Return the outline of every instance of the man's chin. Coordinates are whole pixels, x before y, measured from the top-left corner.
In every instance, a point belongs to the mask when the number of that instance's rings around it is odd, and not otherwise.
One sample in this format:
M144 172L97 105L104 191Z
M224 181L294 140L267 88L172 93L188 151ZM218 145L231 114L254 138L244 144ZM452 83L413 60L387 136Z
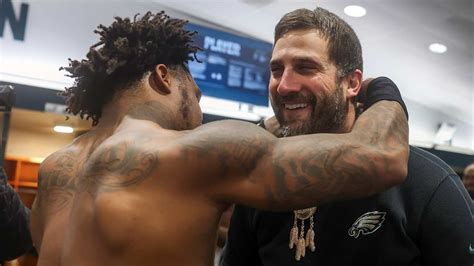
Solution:
M292 136L302 135L311 133L310 127L311 123L308 121L294 121L290 123L283 123L283 125L281 128L281 136L285 137Z

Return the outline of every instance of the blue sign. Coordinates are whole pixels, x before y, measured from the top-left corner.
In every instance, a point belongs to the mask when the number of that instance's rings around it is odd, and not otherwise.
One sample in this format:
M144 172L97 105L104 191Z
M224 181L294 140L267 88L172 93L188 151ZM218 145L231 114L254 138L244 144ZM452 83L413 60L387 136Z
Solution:
M15 11L12 4L11 0L0 0L0 37L3 37L6 21L8 21L12 31L14 39L17 40L23 41L25 37L25 31L29 5L24 3L21 4L18 20L15 16Z
M269 43L239 36L192 24L188 24L187 28L198 32L194 40L204 50L198 53L198 58L202 63L193 61L189 63L189 67L194 79L202 91L203 95L257 105L264 106L268 106L268 84L270 75L269 68L269 62L271 55L272 45Z

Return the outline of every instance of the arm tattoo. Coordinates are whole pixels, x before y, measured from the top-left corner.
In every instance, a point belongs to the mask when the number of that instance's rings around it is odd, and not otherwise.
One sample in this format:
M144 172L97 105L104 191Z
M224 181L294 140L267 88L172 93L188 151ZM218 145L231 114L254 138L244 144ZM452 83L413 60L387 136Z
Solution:
M75 180L76 168L74 164L75 160L77 159L74 154L54 154L43 163L39 171L38 182L38 189L35 201L35 209L39 210L40 216L48 215L62 210L70 201L76 189Z
M370 115L361 116L351 134L341 134L337 135L319 134L316 141L316 137L295 137L299 138L309 138L308 141L294 141L289 138L280 140L284 142L276 148L272 159L273 177L264 188L266 199L270 205L281 204L293 206L304 206L335 199L341 199L370 194L377 190L381 190L380 179L393 169L392 161L387 154L408 149L408 128L405 116L400 107L393 103L374 105L370 110ZM380 154L377 161L370 155L375 153Z
M287 183L285 179L286 173L285 169L280 165L278 164L274 164L273 167L273 169L275 177L275 186L276 190L279 195L284 195L289 193L288 187Z
M238 173L242 175L248 176L257 166L259 159L267 153L269 145L267 137L272 136L260 128L255 135L248 132L248 125L241 122L231 121L222 121L215 123L210 123L195 130L190 134L183 137L181 144L181 158L185 161L191 161L202 162L204 164L212 164L212 166L207 167L207 171L212 169L214 176L224 177ZM249 181L255 183L256 181L254 176L250 176ZM259 136L258 132L265 134L267 138ZM252 129L256 126L252 124Z
M149 138L145 138L137 135L137 139L133 144L126 141L113 145L108 145L92 155L79 179L78 185L81 191L87 191L92 194L96 194L98 190L103 191L111 191L125 188L140 183L147 178L149 178L158 165L159 159L157 150L150 151L152 143Z

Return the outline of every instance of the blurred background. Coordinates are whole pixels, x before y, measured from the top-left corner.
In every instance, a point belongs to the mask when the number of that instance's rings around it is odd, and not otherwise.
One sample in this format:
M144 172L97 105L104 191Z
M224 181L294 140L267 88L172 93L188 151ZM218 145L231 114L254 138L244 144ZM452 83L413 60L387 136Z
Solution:
M162 0L123 1L113 0L92 1L52 0L0 0L0 85L11 85L16 95L16 102L11 112L0 110L1 139L6 140L0 150L5 155L5 167L10 182L20 194L27 206L31 206L37 187L37 168L43 159L91 128L91 122L70 116L66 120L64 100L56 94L73 83L59 68L68 64L67 58L83 59L90 46L99 39L92 31L100 24L109 25L115 16L132 17L137 13L165 11L171 16L190 20L189 28L198 31L196 42L205 49L198 55L203 64L191 63L190 68L193 76L203 92L201 106L204 112L204 122L230 118L256 122L273 114L268 101L267 85L269 77L268 62L271 56L274 26L283 14L297 8L313 8L320 6L340 16L351 25L359 36L363 48L365 77L388 76L398 85L406 102L410 116L410 144L426 149L442 158L461 176L465 166L474 161L474 0L360 0L356 1L342 0ZM35 265L34 256L28 256L9 264Z

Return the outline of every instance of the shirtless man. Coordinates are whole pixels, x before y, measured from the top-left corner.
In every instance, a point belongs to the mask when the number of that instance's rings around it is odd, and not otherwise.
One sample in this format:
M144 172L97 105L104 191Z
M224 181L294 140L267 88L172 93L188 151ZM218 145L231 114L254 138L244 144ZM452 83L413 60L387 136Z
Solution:
M376 103L360 116L351 133L310 135L278 139L263 129L249 123L234 121L215 122L201 126L202 115L199 105L200 91L188 71L186 64L199 49L192 43L192 33L184 29L185 21L170 18L163 13L154 14L148 13L139 19L130 20L117 18L110 27L99 26L100 42L92 46L84 61L71 60L67 70L77 82L65 91L69 112L91 119L95 127L66 147L45 159L40 168L38 193L32 212L31 227L34 244L39 252L39 265L180 265L193 266L212 265L220 214L233 202L271 210L287 210L307 207L331 200L367 196L403 182L406 173L408 156L407 123L404 112L397 102L383 101ZM351 84L356 92L361 84ZM289 108L298 103L287 102Z

